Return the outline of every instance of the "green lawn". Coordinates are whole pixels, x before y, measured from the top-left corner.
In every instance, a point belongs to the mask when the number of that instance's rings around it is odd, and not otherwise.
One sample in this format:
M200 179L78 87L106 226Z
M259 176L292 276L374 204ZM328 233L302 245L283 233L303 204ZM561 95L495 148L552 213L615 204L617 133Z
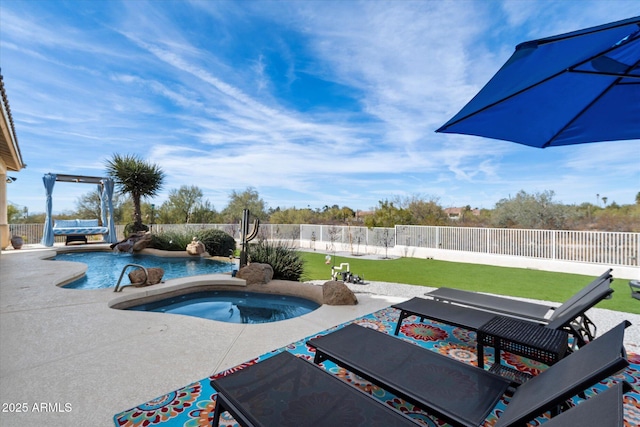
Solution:
M372 281L393 282L431 287L448 287L557 302L561 303L565 301L596 277L562 273L558 273L535 270L460 263L412 258L402 258L390 260L374 260L338 256L332 260L332 264L338 265L342 262L349 262L351 272ZM612 286L615 291L611 299L600 302L596 307L626 312L640 314L640 301L631 298L627 280L619 279L613 281ZM325 265L325 253L300 252L305 262L304 280L330 279L331 265ZM612 273L615 279L615 267Z

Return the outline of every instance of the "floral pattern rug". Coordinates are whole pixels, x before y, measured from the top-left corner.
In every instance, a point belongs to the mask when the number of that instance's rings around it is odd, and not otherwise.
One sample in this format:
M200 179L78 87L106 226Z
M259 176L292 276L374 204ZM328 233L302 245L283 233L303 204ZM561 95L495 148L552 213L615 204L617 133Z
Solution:
M314 352L305 344L310 338L323 335L344 326L343 324L271 352L220 373L119 413L114 416L115 426L122 427L153 426L170 427L188 427L211 426L216 403L216 392L210 384L211 378L223 376L259 362L281 351L288 351L300 357L313 360ZM399 337L462 362L477 366L476 347L476 333L464 329L429 321L422 322L416 317L409 317L404 321L399 333ZM384 390L347 371L328 361L322 363L326 370L412 417L423 425L432 427L449 425ZM640 426L640 355L628 354L629 366L625 371L612 379L625 380L634 386L634 390L625 394L624 405L625 427ZM398 310L389 307L359 318L352 322L386 333L393 334L399 314ZM507 353L502 354L502 363L535 376L547 367L544 364ZM507 400L503 398L485 421L484 427L489 427L495 424L498 416L504 410ZM221 426L230 427L239 425L225 412L220 422ZM586 392L588 396L606 387L610 379L596 385ZM489 364L493 363L493 349L485 348L485 363ZM528 423L532 427L544 424L545 419L541 418Z

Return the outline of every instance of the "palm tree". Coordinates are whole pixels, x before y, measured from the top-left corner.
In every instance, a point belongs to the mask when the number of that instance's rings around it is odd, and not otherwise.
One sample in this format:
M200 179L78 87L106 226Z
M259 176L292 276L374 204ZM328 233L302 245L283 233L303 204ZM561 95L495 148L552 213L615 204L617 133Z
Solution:
M107 174L114 179L116 186L121 193L130 194L134 204L134 217L133 232L142 230L146 231L146 226L143 225L141 211L141 198L154 197L162 187L165 174L159 166L147 162L135 155L124 155L114 154L112 159L106 161Z

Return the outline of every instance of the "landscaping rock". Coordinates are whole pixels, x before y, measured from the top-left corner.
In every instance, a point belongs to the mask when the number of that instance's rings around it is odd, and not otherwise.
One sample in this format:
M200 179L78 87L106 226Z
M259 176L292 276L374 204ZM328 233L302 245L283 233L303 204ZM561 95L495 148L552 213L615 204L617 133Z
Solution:
M354 293L341 281L329 281L323 284L323 303L329 305L358 305L358 300Z
M203 243L197 240L194 236L192 242L187 245L186 250L188 254L193 255L200 255L204 253L205 251L205 247Z
M145 233L137 237L133 244L133 251L136 252L140 251L148 247L151 242L152 238L151 234L149 233Z
M143 269L138 268L130 272L128 275L130 282L136 286L147 286L156 284L161 282L164 274L164 269L157 267L153 267L151 268L147 268L148 277L145 278L145 274Z
M252 263L240 269L236 275L237 278L244 279L248 285L259 284L265 284L271 281L273 277L274 272L272 267L268 264L262 263Z

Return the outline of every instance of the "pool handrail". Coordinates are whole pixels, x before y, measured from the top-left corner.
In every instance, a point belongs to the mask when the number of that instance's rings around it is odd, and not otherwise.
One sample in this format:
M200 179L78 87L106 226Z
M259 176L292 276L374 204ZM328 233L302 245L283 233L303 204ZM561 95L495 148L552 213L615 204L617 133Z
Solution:
M144 283L148 282L148 273L147 269L143 266L138 264L134 264L130 263L130 264L125 265L122 270L114 291L114 292L118 292L122 291L123 288L129 286L133 286L133 283L128 284L124 285L121 288L120 285L121 281L128 267L133 267L140 268L144 271L145 277Z

